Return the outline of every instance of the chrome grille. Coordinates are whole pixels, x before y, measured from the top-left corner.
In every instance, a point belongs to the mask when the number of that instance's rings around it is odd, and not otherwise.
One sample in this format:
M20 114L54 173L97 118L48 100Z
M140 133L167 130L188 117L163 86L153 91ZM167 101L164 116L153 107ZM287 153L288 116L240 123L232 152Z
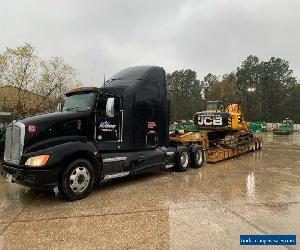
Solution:
M9 125L6 129L6 135L5 146L4 157L4 161L9 161L11 159L12 139L12 125Z
M25 130L25 126L23 123L19 122L14 122L8 126L6 130L6 139L5 144L4 161L6 162L15 164L19 164L20 159L22 154L24 144Z

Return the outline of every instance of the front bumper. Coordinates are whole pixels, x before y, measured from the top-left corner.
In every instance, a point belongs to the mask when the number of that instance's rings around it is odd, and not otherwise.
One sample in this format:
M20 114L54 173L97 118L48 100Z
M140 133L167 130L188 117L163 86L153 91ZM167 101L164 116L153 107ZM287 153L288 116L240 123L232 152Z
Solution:
M4 177L11 176L10 180L14 183L16 183L35 189L39 189L43 190L52 189L58 185L58 182L59 172L55 170L47 169L23 169L19 168L3 163L0 167L0 174L4 176Z

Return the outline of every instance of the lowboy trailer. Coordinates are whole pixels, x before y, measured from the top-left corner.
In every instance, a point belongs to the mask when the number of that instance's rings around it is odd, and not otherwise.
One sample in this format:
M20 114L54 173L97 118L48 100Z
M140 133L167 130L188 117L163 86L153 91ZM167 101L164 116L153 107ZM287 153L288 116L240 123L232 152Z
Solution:
M215 144L209 141L209 131L201 131L199 132L188 132L174 135L170 135L170 141L171 141L178 145L185 145L186 147L190 147L193 145L198 145L202 148L205 159L209 163L213 163L243 154L252 151L260 150L262 147L262 136L257 136L253 137L251 141L242 145L236 146L232 148L225 148Z

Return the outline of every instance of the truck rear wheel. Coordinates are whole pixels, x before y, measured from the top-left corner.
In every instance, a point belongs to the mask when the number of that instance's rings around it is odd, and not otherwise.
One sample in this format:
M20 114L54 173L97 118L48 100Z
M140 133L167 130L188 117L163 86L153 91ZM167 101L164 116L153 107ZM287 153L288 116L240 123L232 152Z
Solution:
M176 155L175 164L175 169L180 172L182 172L186 171L190 164L190 156L187 147L183 146L179 147L178 147Z
M58 188L61 194L68 200L73 201L81 199L86 197L91 191L94 185L95 177L94 171L92 165L88 160L84 159L77 159L69 164L62 174L60 179Z
M204 155L203 151L199 145L192 145L191 148L190 158L191 164L190 166L193 168L200 168L202 165L204 161Z

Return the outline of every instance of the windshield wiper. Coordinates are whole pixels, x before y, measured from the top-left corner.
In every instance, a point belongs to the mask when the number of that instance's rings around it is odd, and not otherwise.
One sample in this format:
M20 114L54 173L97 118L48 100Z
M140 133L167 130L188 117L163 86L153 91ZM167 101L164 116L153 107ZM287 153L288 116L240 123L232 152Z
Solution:
M64 110L69 111L73 110L80 111L86 111L91 109L91 107L80 107L75 106L67 108Z
M74 107L70 107L65 109L66 111L70 111L76 109L80 108L79 107L73 106Z

